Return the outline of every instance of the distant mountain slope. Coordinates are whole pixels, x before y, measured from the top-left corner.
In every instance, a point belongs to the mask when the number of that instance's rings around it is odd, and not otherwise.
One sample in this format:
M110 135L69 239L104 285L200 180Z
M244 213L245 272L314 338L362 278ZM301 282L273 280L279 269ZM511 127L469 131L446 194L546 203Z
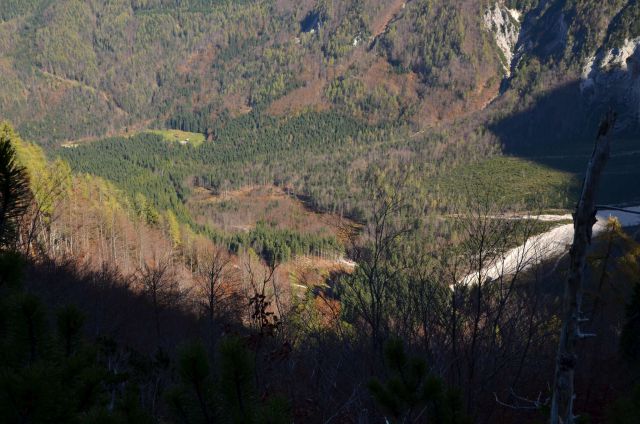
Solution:
M619 130L627 135L636 136L640 130L638 116L640 105L638 94L638 59L636 51L640 45L640 27L636 24L640 9L638 2L617 0L605 2L589 1L542 1L522 14L523 18L511 65L512 77L504 82L505 95L514 107L508 109L511 116L494 126L502 139L513 145L517 133L520 142L529 145L572 141L591 140L604 111L612 107L620 113Z
M54 1L36 0L24 2L4 2L0 10L0 59L1 76L0 115L16 123L24 135L47 143L103 135L151 121L203 132L218 118L264 108L288 96L280 110L293 113L305 107L330 108L375 121L404 118L420 125L425 119L432 122L475 109L498 91L498 60L477 19L482 6L473 2L371 0L327 1L224 1L220 0L166 1L116 0L110 2L69 0ZM301 23L309 16L317 17L313 26L304 29Z
M525 133L524 141L537 143L536 138L580 138L589 133L589 125L608 104L618 105L626 114L621 120L630 134L637 131L639 101L635 50L640 43L639 6L635 0L489 0L406 0L271 0L249 1L211 0L89 0L10 0L0 6L0 116L15 123L24 135L45 144L115 134L134 127L165 126L210 134L216 122L255 110L278 116L309 110L333 110L371 122L407 123L417 131L480 114L473 122L490 122L503 141ZM527 115L523 123L503 117ZM488 115L482 110L491 103ZM541 128L561 129L544 132Z

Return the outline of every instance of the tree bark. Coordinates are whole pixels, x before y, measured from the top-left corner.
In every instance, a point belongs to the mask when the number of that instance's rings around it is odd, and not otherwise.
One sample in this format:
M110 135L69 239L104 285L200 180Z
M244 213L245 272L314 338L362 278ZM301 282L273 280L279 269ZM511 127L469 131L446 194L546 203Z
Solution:
M595 202L596 192L604 169L610 154L611 134L617 117L611 111L603 121L596 140L596 144L585 175L581 195L574 214L574 235L573 242L570 252L570 267L564 290L562 321L562 326L556 362L550 420L551 424L573 424L575 419L573 409L574 397L574 376L577 360L576 342L582 337L579 326L581 319L581 303L583 291L583 277L586 260L587 249L591 243L592 229L597 220Z

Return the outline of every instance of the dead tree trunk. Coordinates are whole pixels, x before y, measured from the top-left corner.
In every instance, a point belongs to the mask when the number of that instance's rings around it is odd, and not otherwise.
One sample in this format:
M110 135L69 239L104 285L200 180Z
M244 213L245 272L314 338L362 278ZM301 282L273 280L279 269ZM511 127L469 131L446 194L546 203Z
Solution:
M585 266L587 249L591 242L592 228L597 221L596 217L595 196L602 174L610 153L610 143L611 135L616 118L614 113L610 112L603 121L596 140L596 144L585 175L581 195L574 214L574 235L573 242L570 252L570 267L568 277L565 284L562 317L562 326L556 362L550 420L552 424L574 424L573 403L575 398L574 389L574 376L577 359L576 348L576 341L587 336L580 331L583 276Z

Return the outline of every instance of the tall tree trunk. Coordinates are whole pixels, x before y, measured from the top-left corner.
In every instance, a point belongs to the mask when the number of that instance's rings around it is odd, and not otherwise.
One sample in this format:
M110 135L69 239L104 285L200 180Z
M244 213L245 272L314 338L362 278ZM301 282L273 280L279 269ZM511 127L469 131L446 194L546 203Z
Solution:
M586 260L587 249L591 243L592 227L597 221L596 216L595 199L596 193L602 174L610 153L610 139L616 118L614 113L610 112L601 124L592 156L588 166L583 184L582 191L574 216L574 235L573 242L570 252L570 267L564 290L562 321L562 326L556 362L550 420L551 424L574 424L573 402L575 397L574 390L574 376L577 359L576 348L576 341L583 336L580 331L581 311L581 302L583 291L583 276Z

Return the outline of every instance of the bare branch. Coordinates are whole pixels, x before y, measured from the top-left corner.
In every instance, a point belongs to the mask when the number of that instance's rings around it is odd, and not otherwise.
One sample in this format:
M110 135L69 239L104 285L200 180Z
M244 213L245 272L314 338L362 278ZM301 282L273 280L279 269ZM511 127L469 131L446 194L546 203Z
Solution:
M592 228L596 221L596 212L595 197L602 173L610 154L610 136L616 120L615 113L609 112L600 127L593 153L588 166L582 189L581 195L574 214L574 233L573 242L570 252L570 264L569 275L565 284L562 318L562 327L557 355L551 411L551 424L574 424L573 402L575 398L574 387L574 376L577 360L576 344L577 340L593 336L581 332L579 326L580 310L583 288L583 279L587 250L592 240Z

